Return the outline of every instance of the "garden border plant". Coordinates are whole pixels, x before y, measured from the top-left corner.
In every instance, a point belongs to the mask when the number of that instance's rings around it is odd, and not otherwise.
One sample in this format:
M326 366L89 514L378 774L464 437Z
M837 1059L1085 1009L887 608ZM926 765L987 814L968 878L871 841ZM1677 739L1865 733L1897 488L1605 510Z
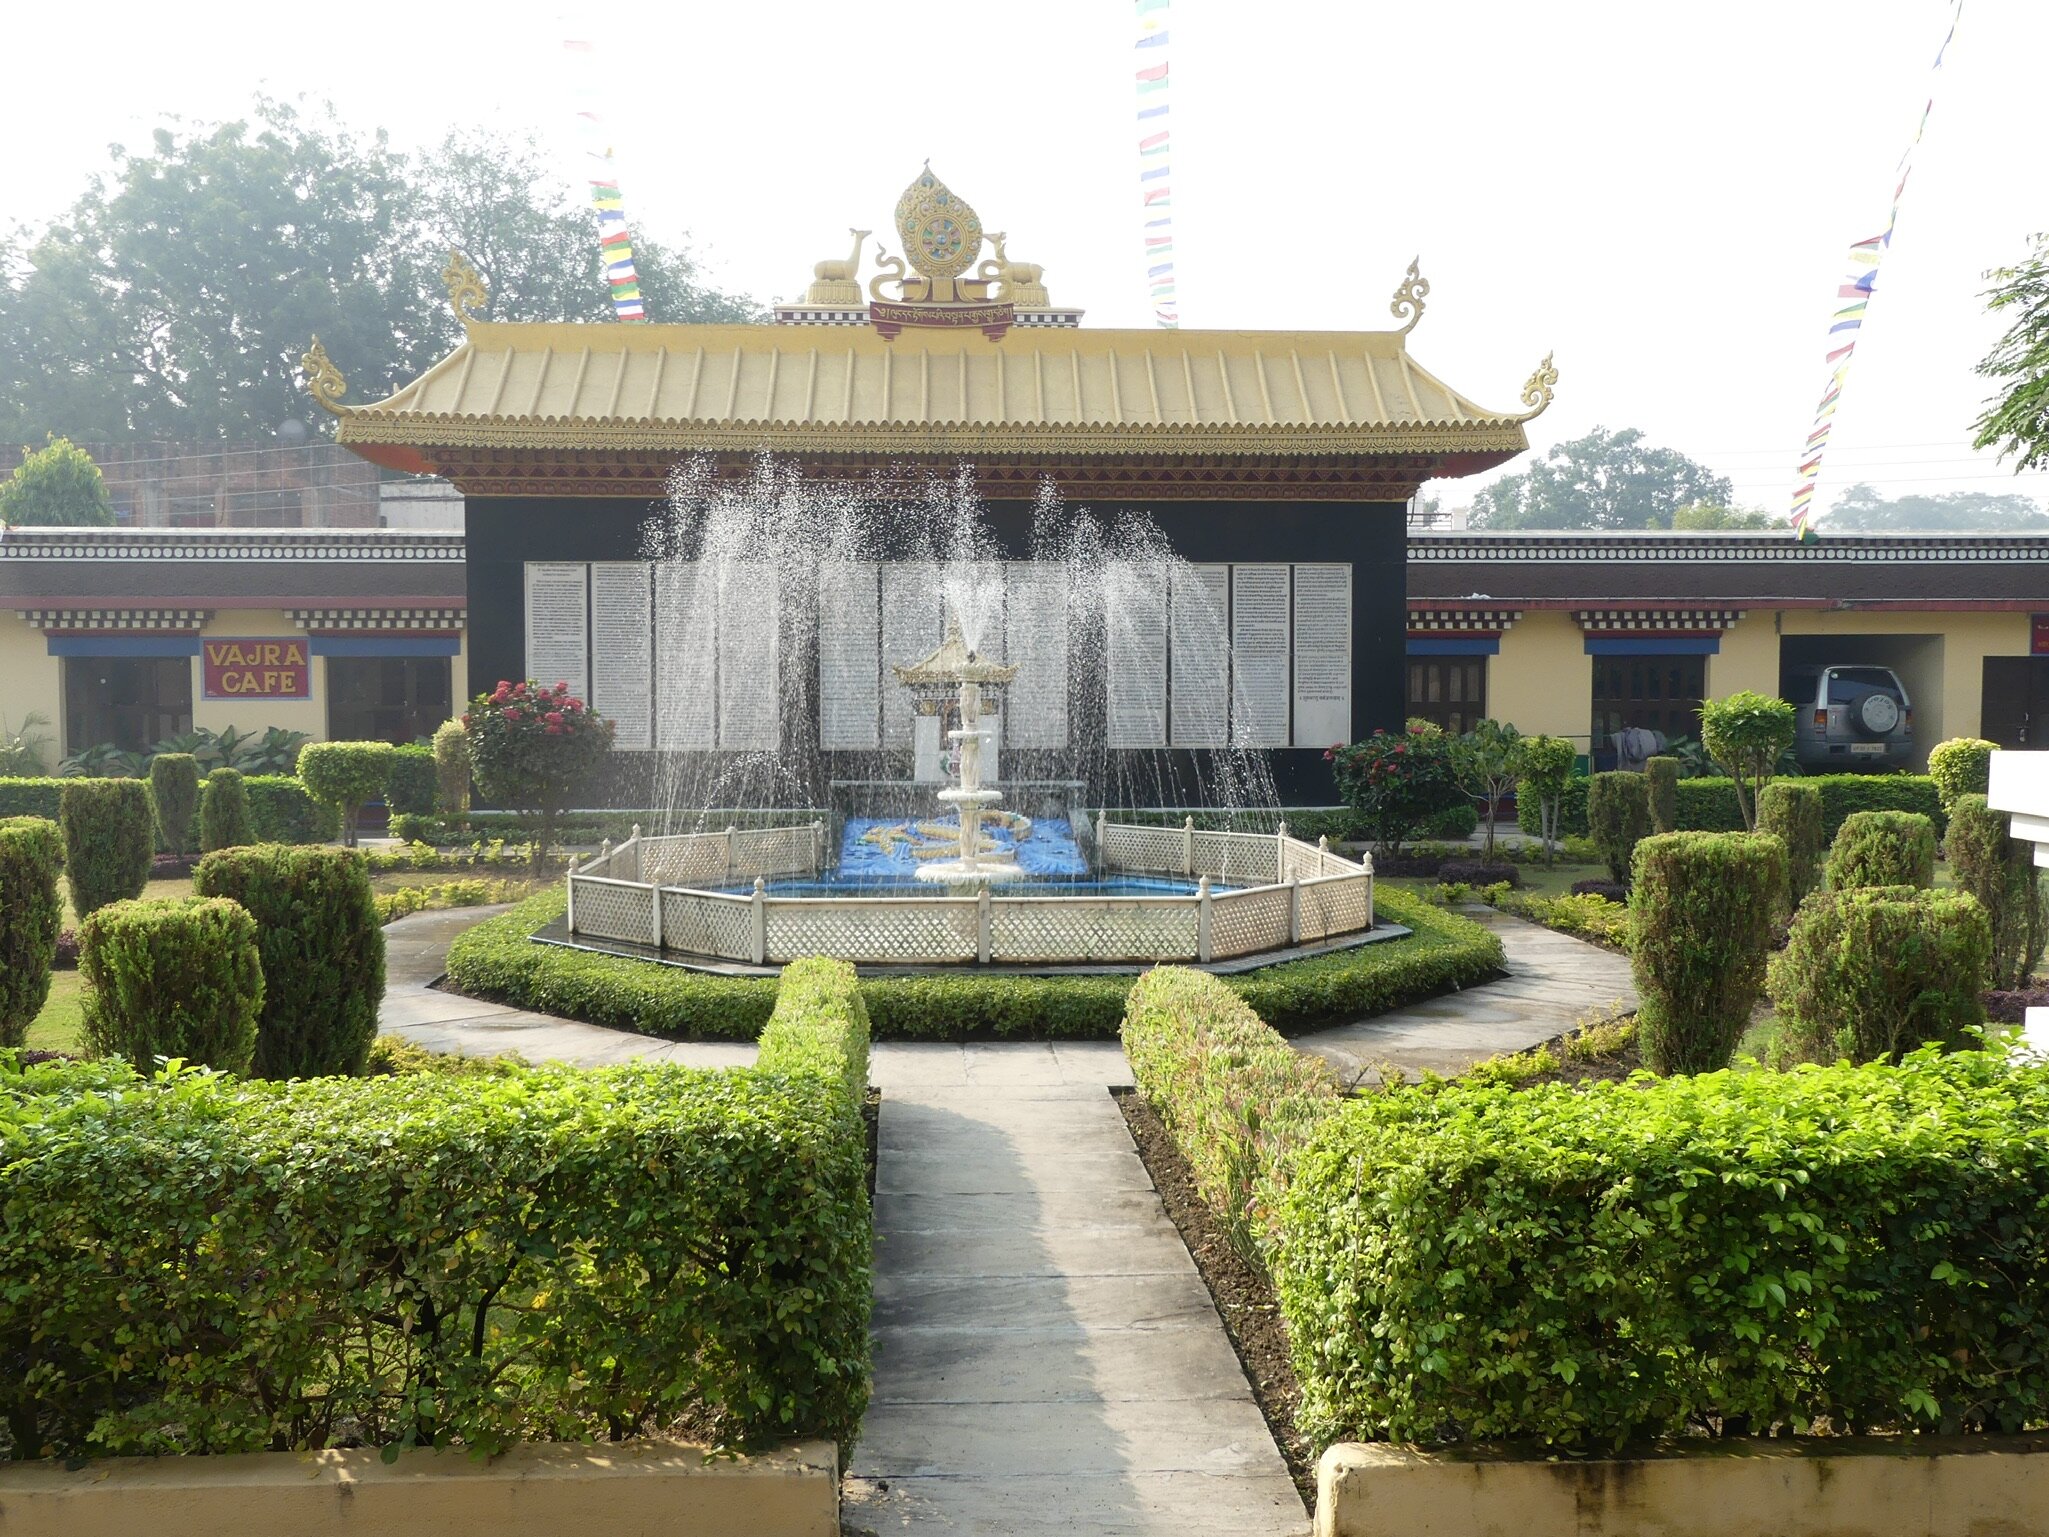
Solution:
M64 912L57 882L62 860L62 839L57 823L45 818L0 818L0 1047L19 1046L48 998Z
M462 993L549 1014L643 1034L678 1038L753 1039L768 1016L773 993L772 979L727 976L536 942L529 936L562 914L567 894L556 888L465 931L450 947L447 980ZM1298 959L1224 977L1224 983L1278 1029L1297 1030L1385 1009L1488 980L1502 968L1501 941L1486 928L1406 892L1380 887L1375 898L1380 918L1411 928L1409 936ZM861 977L860 987L877 1039L1114 1039L1118 1033L1134 978L1121 975L1018 976L961 969L955 972Z

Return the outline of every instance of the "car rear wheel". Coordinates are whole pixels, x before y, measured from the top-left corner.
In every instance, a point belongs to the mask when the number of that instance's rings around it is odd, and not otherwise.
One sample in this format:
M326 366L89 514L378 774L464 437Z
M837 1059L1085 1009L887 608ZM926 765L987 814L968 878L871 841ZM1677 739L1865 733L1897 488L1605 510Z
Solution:
M1900 723L1901 711L1898 701L1888 693L1873 692L1866 695L1854 708L1853 715L1858 728L1866 734L1875 737L1883 737L1892 733Z

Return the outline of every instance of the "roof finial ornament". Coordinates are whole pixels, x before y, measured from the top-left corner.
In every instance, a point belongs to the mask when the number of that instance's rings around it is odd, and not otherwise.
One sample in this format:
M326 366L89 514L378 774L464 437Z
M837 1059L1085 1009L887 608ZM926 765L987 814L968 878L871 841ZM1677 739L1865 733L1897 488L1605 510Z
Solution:
M1398 319L1407 318L1396 334L1405 334L1416 327L1425 308L1425 300L1430 291L1430 282L1421 276L1419 271L1420 255L1408 265L1405 279L1396 291L1390 306L1391 313Z
M461 250L452 248L448 263L441 274L452 307L463 325L467 328L481 317L481 312L489 304L489 295L483 277Z
M321 407L337 417L350 414L352 408L338 403L347 390L346 381L315 334L308 349L300 358L300 368L310 394Z
M1548 352L1526 383L1521 396L1522 403L1530 408L1516 419L1522 421L1531 420L1540 415L1553 400L1553 388L1558 381L1559 373L1553 362L1553 353Z

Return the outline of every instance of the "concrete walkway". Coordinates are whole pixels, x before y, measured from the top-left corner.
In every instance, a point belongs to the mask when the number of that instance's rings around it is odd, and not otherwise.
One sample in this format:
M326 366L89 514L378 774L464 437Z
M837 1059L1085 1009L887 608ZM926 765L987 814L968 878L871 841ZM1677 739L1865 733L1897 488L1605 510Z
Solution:
M1452 1073L1487 1057L1524 1050L1562 1034L1585 1015L1634 1012L1637 1000L1627 959L1593 945L1477 904L1460 911L1496 931L1504 944L1506 978L1295 1038L1294 1044L1327 1060L1348 1079L1376 1080L1384 1071L1397 1069L1412 1079L1424 1071Z

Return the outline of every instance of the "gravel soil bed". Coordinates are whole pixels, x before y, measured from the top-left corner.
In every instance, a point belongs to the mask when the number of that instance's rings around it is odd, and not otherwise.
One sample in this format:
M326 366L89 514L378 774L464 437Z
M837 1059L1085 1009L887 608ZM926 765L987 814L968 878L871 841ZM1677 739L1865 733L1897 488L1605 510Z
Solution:
M1116 1099L1142 1160L1211 1295L1268 1426L1307 1508L1316 1508L1316 1461L1314 1449L1296 1430L1295 1418L1301 1395L1273 1288L1262 1272L1247 1264L1227 1243L1218 1224L1197 1194L1187 1166L1155 1112L1133 1091L1115 1090Z

